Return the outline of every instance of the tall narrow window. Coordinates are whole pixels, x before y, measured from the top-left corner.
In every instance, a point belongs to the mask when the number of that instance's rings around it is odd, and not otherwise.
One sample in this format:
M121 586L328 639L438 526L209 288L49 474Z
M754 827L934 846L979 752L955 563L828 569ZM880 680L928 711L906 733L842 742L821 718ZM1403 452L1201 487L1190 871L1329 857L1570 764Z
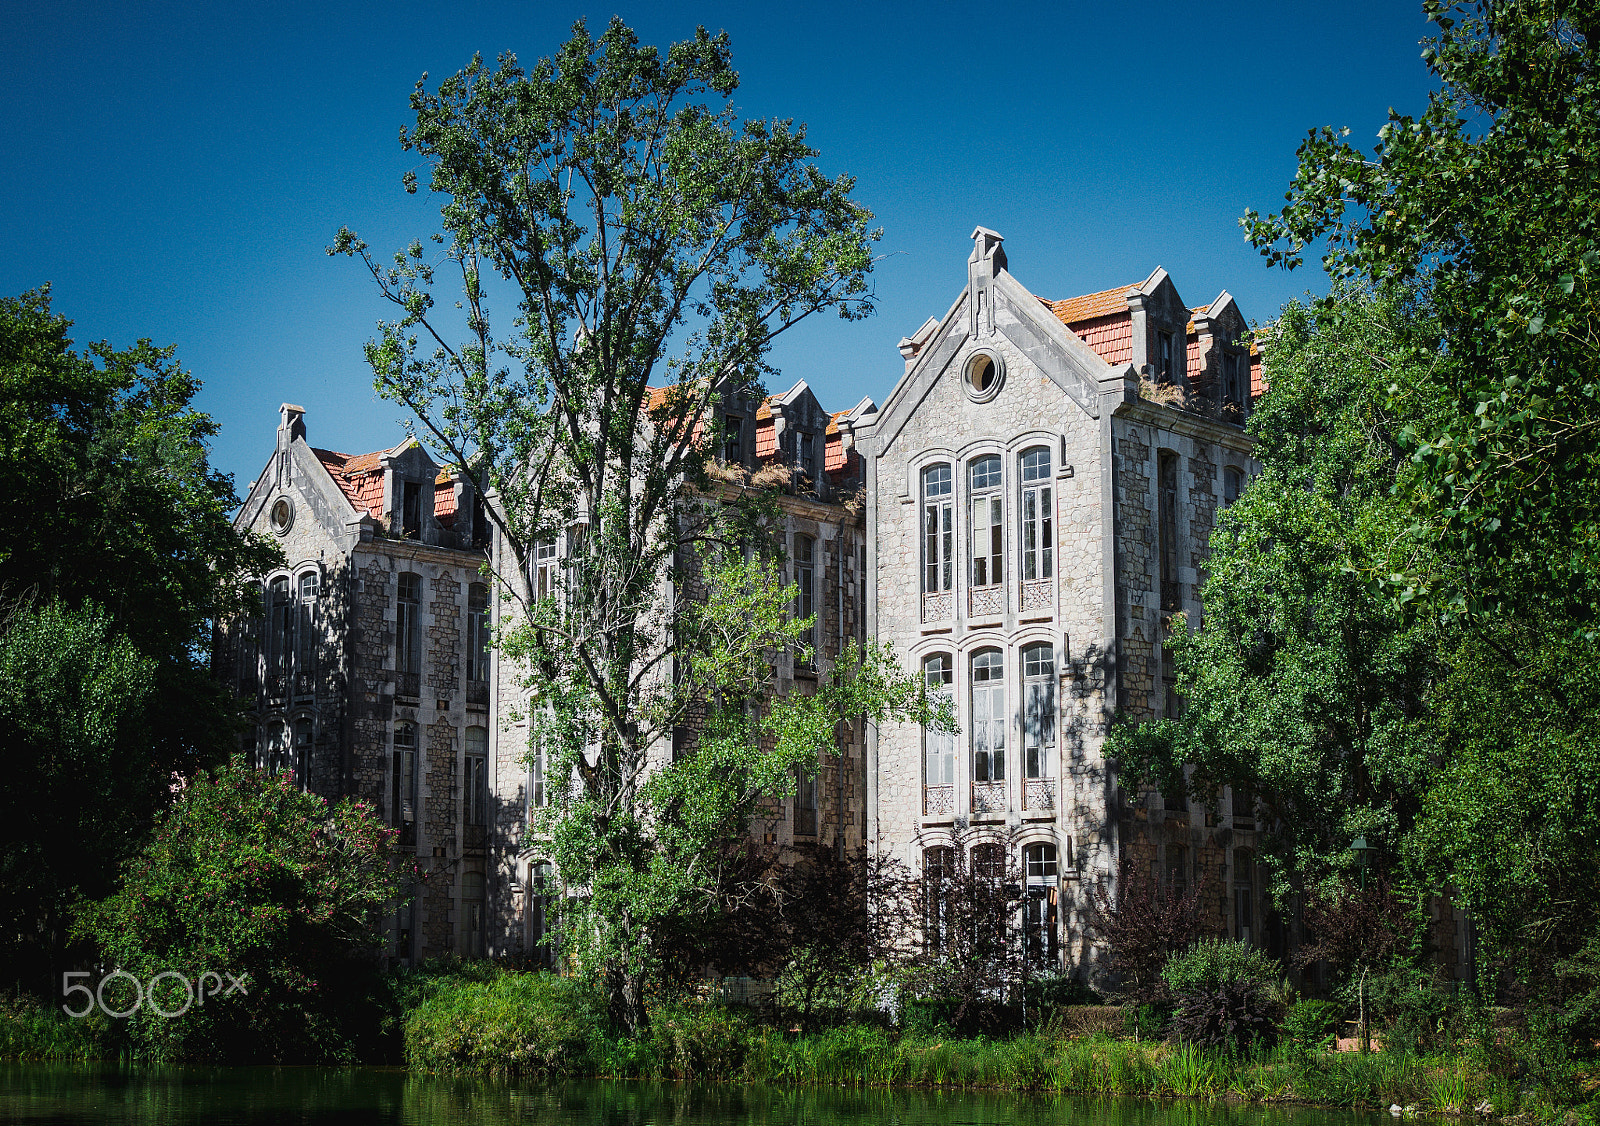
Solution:
M923 889L924 943L929 951L939 951L945 947L950 938L949 929L953 921L950 917L951 883L957 878L955 850L950 847L926 848L923 853Z
M1188 888L1189 852L1185 845L1168 844L1167 849L1167 875L1166 882L1167 890L1174 901L1182 899L1186 895Z
M1037 448L1024 452L1021 461L1023 488L1021 499L1022 545L1023 580L1049 579L1053 574L1053 492L1051 484L1051 452L1045 448Z
M814 571L815 542L811 537L797 534L794 541L795 556L794 565L794 577L797 589L795 605L796 620L812 619L815 612L815 594ZM814 622L798 638L800 649L796 654L796 663L809 668L814 664L815 654L816 631Z
M470 685L486 686L489 679L489 649L488 592L486 584L470 584L468 595L467 679ZM487 702L486 693L482 701L469 699L469 702Z
M397 724L394 731L391 770L390 825L401 830L400 844L414 844L416 840L417 774L417 747L416 726L408 721Z
M955 734L925 727L923 734L925 750L925 785L932 787L949 787L955 784ZM953 660L948 654L936 654L926 659L923 666L925 687L930 704L936 705L951 698L953 682ZM926 812L953 812L953 803L948 811L930 809Z
M404 538L413 539L420 538L422 523L422 487L420 483L407 481L402 484L402 534Z
M978 782L999 781L1005 779L1005 731L1007 724L1002 652L996 648L978 652L972 659L972 705L973 779Z
M536 744L530 749L529 764L529 803L531 809L540 809L548 806L549 798L546 777L546 753L543 744Z
M557 542L554 536L536 540L534 566L534 593L536 598L541 599L554 596L557 588Z
M291 665L295 618L291 591L288 578L280 577L270 582L268 597L268 655L269 695L282 698L287 692L287 678Z
M815 770L803 765L797 769L796 776L797 787L794 802L794 835L799 836L817 836L818 780Z
M261 757L257 768L275 777L292 769L292 754L290 730L287 722L281 719L268 721L265 729Z
M309 791L314 743L314 725L311 717L301 717L295 721L293 771L296 783L301 791Z
M487 728L480 726L472 726L465 729L464 821L467 826L481 828L487 826L488 796L487 763Z
M1055 668L1053 648L1049 643L1031 645L1023 650L1025 768L1026 778L1036 779L1050 777L1056 734Z
M815 435L810 432L801 432L799 440L799 467L802 473L815 474L814 462L815 454Z
M1251 942L1254 935L1253 913L1254 885L1254 852L1245 848L1235 848L1233 852L1233 891L1235 934L1236 940L1247 944Z
M1159 557L1162 609L1170 612L1182 609L1182 595L1178 572L1179 564L1177 533L1178 456L1175 452L1162 450L1159 454L1158 467L1158 515Z
M1232 466L1226 466L1223 472L1223 502L1225 507L1230 506L1238 500L1243 488L1243 473L1239 468Z
M319 580L317 572L313 571L302 574L298 581L298 608L296 672L306 682L303 687L297 685L297 691L310 691L310 677L316 672L319 643L319 616L318 612Z
M1233 828L1254 830L1256 826L1255 803L1253 792L1246 786L1234 786L1231 793L1231 815Z
M953 524L951 467L946 464L931 467L923 471L923 591L930 593L951 591L953 584Z
M996 585L1003 581L1004 500L1000 492L1001 476L1001 459L997 456L986 456L973 461L971 468L971 517L972 583L975 588Z
M1052 844L1036 844L1024 847L1024 863L1026 883L1024 918L1027 957L1030 962L1041 965L1053 965L1058 957L1057 930L1058 866L1056 846Z
M420 692L421 650L421 577L413 573L402 573L398 579L396 631L396 668L399 694L416 698Z
M726 465L737 466L743 463L742 443L743 429L743 421L741 417L729 415L724 417L723 450L723 460Z
M1157 332L1157 380L1161 383L1171 383L1174 378L1174 339L1172 334L1168 332Z
M461 893L463 954L468 957L482 957L484 953L484 937L485 879L482 872L468 871L462 874Z
M533 962L536 968L553 969L556 964L556 940L554 911L555 895L555 884L552 867L548 861L536 861L529 864L526 900L529 917L528 935L530 948L533 952Z

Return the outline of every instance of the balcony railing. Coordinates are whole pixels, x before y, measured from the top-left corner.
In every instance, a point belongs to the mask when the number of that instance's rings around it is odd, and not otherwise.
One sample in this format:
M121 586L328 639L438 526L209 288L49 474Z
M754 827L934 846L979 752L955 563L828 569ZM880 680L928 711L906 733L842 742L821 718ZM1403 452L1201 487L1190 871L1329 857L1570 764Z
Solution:
M288 683L287 675L280 672L269 672L265 679L266 694L268 698L277 700L286 698Z
M1056 807L1056 782L1052 779L1029 779L1024 784L1024 809L1032 812L1053 811Z
M298 698L304 698L314 696L316 689L316 680L314 671L297 671L294 676L294 695Z
M420 698L420 672L398 672L396 676L396 695L414 699Z
M953 617L954 601L952 592L936 592L932 593L924 593L922 597L922 622L937 622L948 621Z
M1007 787L1005 782L972 782L972 812L974 816L994 815L1007 813L1008 808Z
M468 850L483 850L486 846L488 832L486 825L465 825L463 831L463 847Z
M1049 609L1053 602L1053 584L1050 579L1022 582L1020 594L1020 612Z
M1001 586L972 588L969 592L969 617L993 617L1003 615L1005 608L1005 588Z
M1163 580L1161 584L1161 609L1166 612L1177 612L1183 608L1182 582L1170 580Z
M817 836L817 810L810 808L796 808L794 819L794 836Z
M489 702L489 683L481 681L468 681L466 691L468 704L487 706Z
M955 811L955 787L951 785L924 786L924 816L952 816Z

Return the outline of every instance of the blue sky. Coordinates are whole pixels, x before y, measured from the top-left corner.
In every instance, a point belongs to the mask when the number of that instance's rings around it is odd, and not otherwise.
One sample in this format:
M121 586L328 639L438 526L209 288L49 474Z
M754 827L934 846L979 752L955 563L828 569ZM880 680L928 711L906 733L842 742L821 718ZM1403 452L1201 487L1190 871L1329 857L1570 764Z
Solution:
M1417 2L1361 0L1340 4L646 4L528 3L240 4L79 4L9 4L0 49L0 103L11 129L0 213L0 293L53 283L56 310L76 320L76 339L176 343L180 359L206 383L199 403L222 424L212 459L244 488L267 458L280 401L304 404L312 444L358 453L398 441L402 410L375 398L360 348L387 309L357 264L322 252L342 224L385 253L435 229L436 202L402 193L400 176L415 163L396 143L412 87L425 70L437 81L471 59L511 49L527 64L555 49L580 15L597 31L614 12L658 46L690 35L697 24L728 32L743 83L734 100L746 115L803 120L825 171L857 176L857 194L883 225L875 318L852 324L832 317L805 324L775 350L782 386L804 377L832 410L888 394L902 367L894 343L931 315L942 315L964 282L969 233L978 223L1004 234L1011 272L1034 292L1056 299L1138 280L1164 264L1190 305L1231 290L1250 319L1267 320L1291 296L1326 285L1318 271L1269 271L1244 242L1236 220L1247 207L1275 210L1293 173L1295 146L1313 125L1347 125L1368 146L1390 107L1417 113L1430 87L1417 42L1429 32Z

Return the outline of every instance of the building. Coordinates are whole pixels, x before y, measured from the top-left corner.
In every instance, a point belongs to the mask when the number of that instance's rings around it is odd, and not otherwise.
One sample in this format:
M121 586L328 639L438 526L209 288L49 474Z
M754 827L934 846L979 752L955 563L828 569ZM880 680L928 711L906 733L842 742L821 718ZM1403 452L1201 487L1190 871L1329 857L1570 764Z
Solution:
M1158 717L1179 707L1161 640L1178 615L1198 627L1205 554L1214 521L1255 469L1243 425L1261 376L1244 318L1228 293L1189 308L1163 269L1136 283L1058 302L1036 297L1010 274L1000 235L977 228L964 286L947 312L900 342L904 372L881 410L869 400L829 414L804 382L761 401L730 398L718 405L722 488L778 484L783 540L802 615L816 615L814 660L778 657L772 691L813 691L847 642L871 636L891 642L932 691L950 696L962 730L954 737L897 724L871 731L849 718L795 797L771 804L753 831L782 852L815 847L895 855L915 871L936 870L955 849L1003 847L1026 881L1025 923L1035 960L1067 967L1093 963L1084 925L1091 887L1132 865L1172 887L1204 879L1215 894L1214 929L1259 942L1262 898L1254 857L1254 812L1246 795L1162 795L1118 780L1100 752L1112 713ZM269 770L291 769L309 790L368 799L396 829L423 874L416 901L393 920L393 956L414 959L449 952L541 958L555 878L527 824L552 791L538 746L530 746L520 678L491 654L485 640L511 604L492 596L486 576L508 566L469 481L436 464L415 441L355 457L308 446L303 410L284 405L273 458L250 490L236 523L279 538L289 567L262 578L266 620L233 628L219 648L255 723L244 748ZM537 547L534 571L557 567L576 528ZM658 750L664 760L694 744L692 723Z
M485 521L469 480L438 467L413 438L387 450L353 456L309 446L303 409L284 404L273 455L248 492L234 524L276 538L288 565L262 578L264 621L237 624L219 637L219 665L233 680L251 721L240 750L274 773L291 770L303 788L331 798L350 796L369 802L398 830L400 847L415 855L421 879L414 901L393 918L391 954L402 959L485 952L489 837L491 726L487 638L488 588L481 572L486 556Z
M1094 882L1112 883L1126 863L1180 889L1205 876L1216 893L1214 926L1240 938L1258 939L1261 901L1254 859L1254 809L1236 795L1160 795L1118 779L1101 752L1111 715L1160 716L1179 707L1162 641L1177 613L1198 627L1205 554L1215 518L1255 468L1243 428L1256 371L1245 320L1226 291L1207 305L1189 308L1161 268L1143 281L1060 302L1035 296L1009 273L1000 235L979 227L963 287L948 311L901 342L905 371L884 405L855 431L865 470L869 575L868 633L894 643L905 660L953 703L962 733L953 737L901 724L868 734L868 848L895 856L915 871L939 871L953 850L1004 847L1026 882L1025 930L1036 961L1077 966L1093 960L1084 925Z

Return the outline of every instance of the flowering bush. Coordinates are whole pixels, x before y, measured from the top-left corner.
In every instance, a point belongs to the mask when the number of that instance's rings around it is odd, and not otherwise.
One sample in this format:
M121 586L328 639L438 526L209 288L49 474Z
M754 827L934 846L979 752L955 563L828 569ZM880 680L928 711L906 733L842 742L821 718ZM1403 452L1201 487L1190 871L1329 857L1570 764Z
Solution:
M260 775L237 758L211 775L193 778L176 793L174 804L159 820L154 838L126 867L122 889L84 914L79 930L95 940L106 959L104 973L119 969L149 988L149 999L128 1018L134 1044L156 1058L220 1060L347 1060L355 1057L364 1027L373 1026L382 915L393 906L408 875L391 846L392 834L365 803L345 800L335 804L299 790L291 777ZM123 1011L135 1003L133 982L121 976L105 990L106 1004Z

